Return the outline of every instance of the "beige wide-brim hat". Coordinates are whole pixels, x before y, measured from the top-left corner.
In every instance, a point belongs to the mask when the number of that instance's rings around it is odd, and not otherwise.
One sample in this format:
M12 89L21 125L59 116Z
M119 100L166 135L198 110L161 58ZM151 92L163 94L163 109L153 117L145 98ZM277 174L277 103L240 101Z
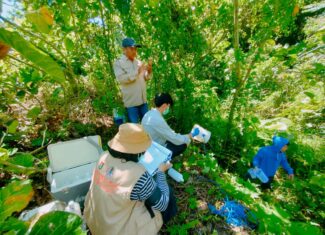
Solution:
M151 138L150 137L145 131L142 126L143 125L130 123L126 123L119 126L119 130L117 134L115 135L113 139L108 142L108 146L112 149L119 152L132 154L136 154L144 152L148 149L152 142Z

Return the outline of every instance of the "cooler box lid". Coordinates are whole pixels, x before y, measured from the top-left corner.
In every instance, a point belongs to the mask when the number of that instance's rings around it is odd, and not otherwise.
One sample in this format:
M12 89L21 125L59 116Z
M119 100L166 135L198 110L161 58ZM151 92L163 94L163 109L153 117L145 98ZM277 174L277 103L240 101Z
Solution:
M47 147L49 157L50 165L52 172L57 172L65 170L86 164L97 161L100 156L101 144L101 140L100 136L96 135L97 136L90 136L79 139L52 144Z

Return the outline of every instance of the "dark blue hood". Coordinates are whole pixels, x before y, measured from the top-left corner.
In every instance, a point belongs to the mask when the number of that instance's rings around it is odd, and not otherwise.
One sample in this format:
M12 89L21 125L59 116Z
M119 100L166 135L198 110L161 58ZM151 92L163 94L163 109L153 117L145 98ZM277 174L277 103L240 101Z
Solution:
M287 145L289 142L289 140L283 137L278 136L274 136L273 139L273 145L274 149L278 152L280 152L280 150L281 150L283 146Z

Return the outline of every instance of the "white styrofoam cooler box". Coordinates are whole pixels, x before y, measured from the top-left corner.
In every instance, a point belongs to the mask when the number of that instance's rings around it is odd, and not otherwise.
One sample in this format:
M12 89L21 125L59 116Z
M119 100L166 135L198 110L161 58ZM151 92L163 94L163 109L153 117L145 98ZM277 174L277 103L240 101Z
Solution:
M47 179L50 184L50 190L52 195L55 199L67 202L73 200L82 204L89 189L91 179L93 170L100 157L102 151L101 144L101 137L97 135L95 136L91 136L69 141L61 142L49 145L47 149L50 163L47 174Z

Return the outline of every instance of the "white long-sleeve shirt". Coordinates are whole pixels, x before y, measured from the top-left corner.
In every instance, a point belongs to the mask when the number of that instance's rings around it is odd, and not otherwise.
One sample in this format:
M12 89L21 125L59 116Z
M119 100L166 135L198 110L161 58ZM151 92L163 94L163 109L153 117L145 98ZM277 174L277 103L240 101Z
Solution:
M146 86L146 82L152 77L152 74L148 74L147 70L142 72L143 73L138 74L138 70L142 63L141 61L136 59L133 61L129 60L124 54L120 58L115 61L113 67L116 78L120 85L121 90L125 107L132 107L136 106L141 105L147 102Z
M152 109L143 116L142 123L141 123L146 131L150 136L152 140L164 146L166 145L166 141L168 141L176 145L187 144L189 144L191 140L190 139L188 135L184 135L176 133L175 132L175 131L171 129L165 120L160 112L156 109Z

